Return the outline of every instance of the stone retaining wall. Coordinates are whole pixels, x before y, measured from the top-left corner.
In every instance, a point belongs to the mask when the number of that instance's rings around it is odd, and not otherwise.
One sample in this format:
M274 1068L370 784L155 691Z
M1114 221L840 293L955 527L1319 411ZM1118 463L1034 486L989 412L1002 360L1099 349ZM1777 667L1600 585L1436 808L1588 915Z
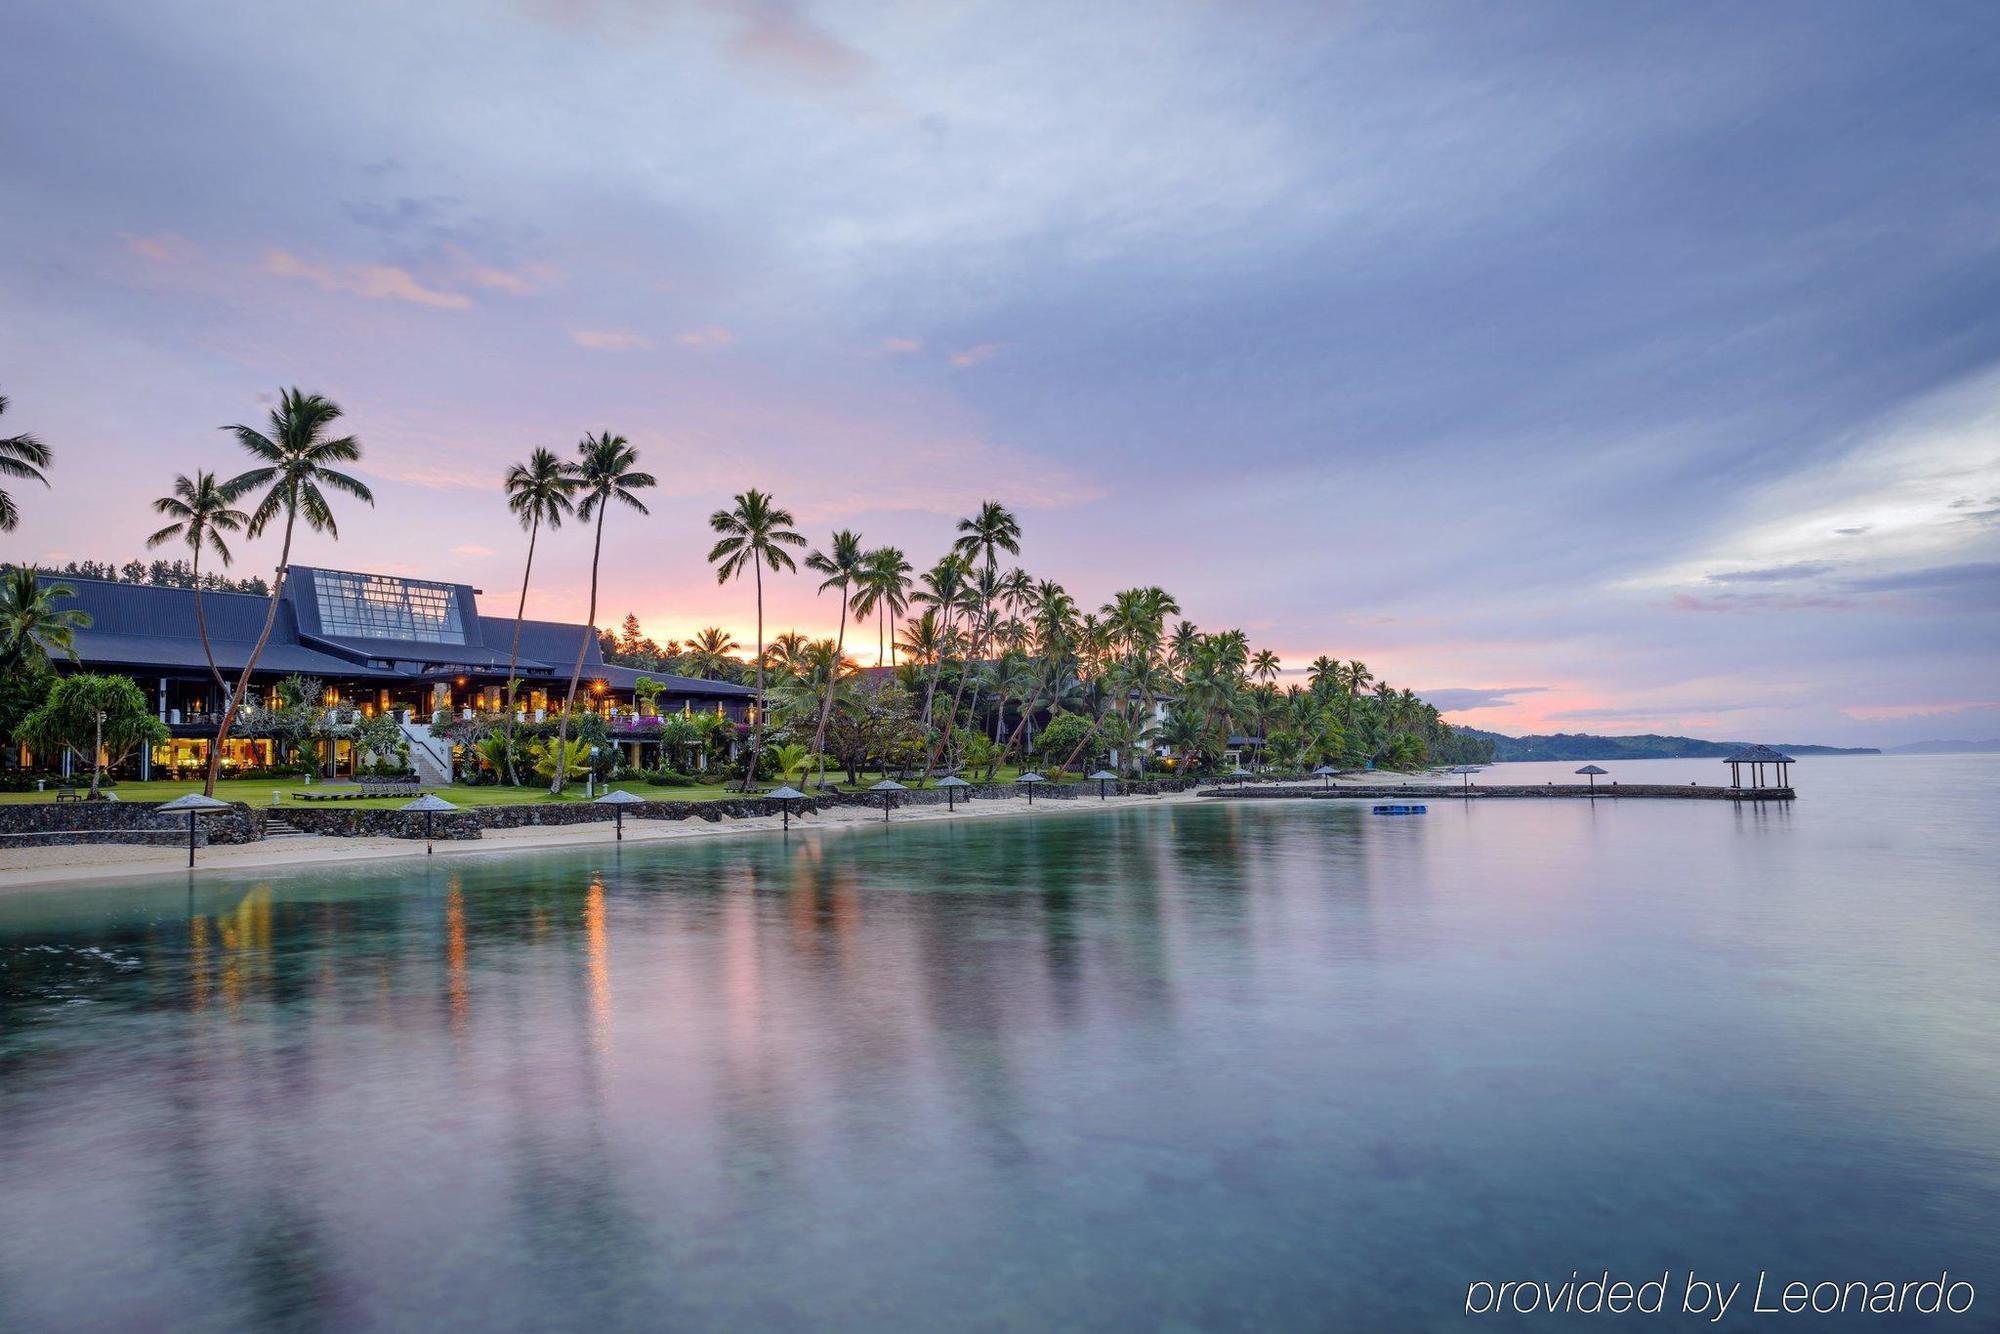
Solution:
M1462 787L1439 785L1335 786L1329 789L1299 787L1223 787L1203 789L1200 795L1233 799L1314 799L1433 800L1506 798L1544 798L1756 800L1793 800L1796 795L1793 788L1736 789L1724 786L1652 784L1598 784L1594 789L1586 784L1521 784Z
M175 833L186 839L186 815L162 812L152 803L109 801L47 802L0 804L0 842L0 847L28 844L39 846L115 841L146 842L150 837L112 839L107 834L142 835ZM228 813L199 816L197 845L253 842L262 837L262 816L241 803L233 803Z

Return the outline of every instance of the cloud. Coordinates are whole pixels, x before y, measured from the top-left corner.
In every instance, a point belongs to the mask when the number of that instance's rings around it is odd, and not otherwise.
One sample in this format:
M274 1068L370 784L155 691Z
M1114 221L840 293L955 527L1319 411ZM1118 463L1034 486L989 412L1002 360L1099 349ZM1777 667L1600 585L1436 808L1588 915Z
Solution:
M653 345L649 339L638 333L626 330L572 330L569 337L578 345L589 349L608 351L624 351L650 349Z
M480 559L490 557L496 554L492 548L476 544L465 544L451 547L449 551L451 555L469 559Z
M1908 703L1847 706L1839 711L1848 717L1864 721L1905 720L1916 718L1945 718L1976 711L2000 708L2000 701L1990 700L1948 703Z
M676 342L683 346L698 348L718 347L733 344L736 340L734 334L728 329L713 325L682 332L676 336Z
M761 66L783 74L800 76L813 83L829 86L850 84L861 77L870 66L865 56L796 13L786 0L737 0L733 6L742 18L742 25L729 46L730 53L746 64Z
M150 236L130 234L123 234L128 248L133 254L152 260L164 262L178 262L196 258L198 253L195 246L183 237L170 233Z
M920 352L923 347L922 341L914 338L898 337L892 337L882 340L881 351L897 355L908 355Z
M1856 606L1855 599L1834 596L1786 594L1748 594L1726 593L1706 598L1684 593L1674 595L1667 604L1676 612L1762 612L1804 610L1848 610Z
M1707 581L1711 583L1761 583L1784 582L1817 577L1828 573L1836 567L1831 563L1819 561L1801 561L1787 564L1708 574Z
M987 361L1002 350L1003 344L997 343L982 343L952 354L949 359L952 366L963 369L972 367Z
M1424 698L1442 712L1463 712L1502 707L1515 703L1515 696L1547 692L1548 686L1525 686L1489 688L1450 688L1432 689L1421 692Z
M396 300L441 309L466 309L474 303L466 295L427 288L405 269L389 265L365 264L331 267L311 263L282 250L271 250L262 264L265 272L277 277L310 281L325 291L353 294L372 300Z

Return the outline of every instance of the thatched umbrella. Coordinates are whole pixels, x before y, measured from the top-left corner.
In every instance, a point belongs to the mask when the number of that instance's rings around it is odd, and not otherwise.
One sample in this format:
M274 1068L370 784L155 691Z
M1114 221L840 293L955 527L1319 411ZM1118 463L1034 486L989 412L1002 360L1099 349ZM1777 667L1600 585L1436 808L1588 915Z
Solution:
M622 819L624 807L632 805L645 804L645 799L618 788L593 799L593 804L602 804L614 807L614 814L617 840L622 842Z
M459 808L432 793L426 793L421 797L398 808L402 812L422 812L425 816L426 855L432 853L432 843L434 832L433 822L436 813L457 811Z
M1463 765L1452 768L1449 772L1461 775L1462 779L1462 789L1469 789L1469 775L1480 771L1481 766L1471 765Z
M1089 779L1099 782L1101 800L1105 800L1107 791L1106 784L1110 781L1118 781L1120 776L1101 769L1087 776Z
M806 795L801 791L786 784L767 794L768 798L781 803L782 828L787 831L789 827L790 803L805 799Z
M1028 804L1032 805L1035 786L1048 780L1037 772L1031 771L1020 775L1017 781L1027 789Z
M163 812L186 812L188 816L189 842L188 846L189 868L194 867L195 861L198 817L231 809L228 803L197 793L190 793L172 801L160 805L158 809Z
M955 793L957 789L968 788L972 786L968 781L956 775L948 775L937 782L936 786L947 790L948 813L955 811Z
M1239 788L1242 786L1243 780L1253 775L1251 771L1239 764L1233 768L1230 776L1236 778Z
M1594 793L1595 776L1608 774L1608 771L1594 764L1589 764L1575 771L1576 775L1588 776L1591 789Z
M885 778L868 789L883 794L883 806L885 823L889 821L892 802L894 793L908 790L905 786L890 779Z
M1330 779L1338 773L1338 769L1322 764L1311 771L1312 775L1322 777L1324 788L1330 788Z

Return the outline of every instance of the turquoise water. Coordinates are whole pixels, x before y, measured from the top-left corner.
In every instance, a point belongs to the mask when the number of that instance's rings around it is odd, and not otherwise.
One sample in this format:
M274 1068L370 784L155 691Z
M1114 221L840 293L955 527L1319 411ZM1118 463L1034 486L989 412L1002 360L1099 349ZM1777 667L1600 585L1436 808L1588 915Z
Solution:
M1972 757L1807 761L1796 806L1738 809L1722 803L1440 802L1423 818L1374 818L1354 803L1284 803L1073 814L446 861L423 871L305 870L0 895L0 1329L1460 1329L1469 1282L1671 1275L1818 1280L1965 1278L1978 1285L1971 1329L2000 1313L2000 761ZM1486 1319L1527 1329L1603 1322Z

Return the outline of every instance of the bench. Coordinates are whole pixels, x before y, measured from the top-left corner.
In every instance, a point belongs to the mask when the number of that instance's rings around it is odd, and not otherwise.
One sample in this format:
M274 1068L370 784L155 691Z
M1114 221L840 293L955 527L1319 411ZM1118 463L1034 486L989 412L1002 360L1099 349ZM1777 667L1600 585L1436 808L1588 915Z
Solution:
M64 802L79 802L83 800L82 792L75 786L59 786L56 790L55 801L59 803Z
M305 790L294 791L288 794L288 799L297 802L334 802L384 798L416 799L423 795L421 788L413 785L408 787L373 786L360 788Z

